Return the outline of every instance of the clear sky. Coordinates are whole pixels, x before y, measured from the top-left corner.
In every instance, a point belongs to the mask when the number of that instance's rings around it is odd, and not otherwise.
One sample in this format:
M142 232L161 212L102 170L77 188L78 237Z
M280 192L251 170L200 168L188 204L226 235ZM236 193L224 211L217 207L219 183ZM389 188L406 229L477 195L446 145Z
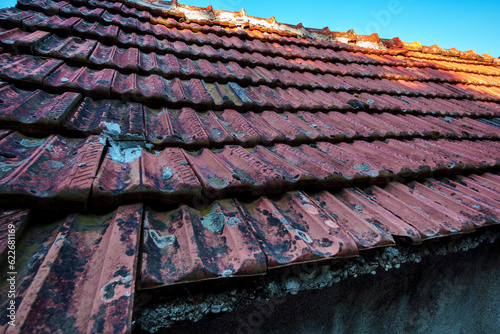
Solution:
M443 48L455 47L461 51L472 50L480 54L488 53L495 57L500 57L499 26L500 0L478 0L474 1L466 0L387 0L378 1L372 0L346 0L342 1L330 0L209 0L179 0L180 3L203 7L211 5L216 9L234 10L238 11L244 7L248 15L268 18L274 15L279 22L293 24L302 23L305 27L320 28L327 26L333 31L346 31L353 28L357 34L369 34L376 31L382 38L400 37L401 41L410 42L417 40L423 45L431 45L436 44ZM16 0L0 0L0 8L14 5Z

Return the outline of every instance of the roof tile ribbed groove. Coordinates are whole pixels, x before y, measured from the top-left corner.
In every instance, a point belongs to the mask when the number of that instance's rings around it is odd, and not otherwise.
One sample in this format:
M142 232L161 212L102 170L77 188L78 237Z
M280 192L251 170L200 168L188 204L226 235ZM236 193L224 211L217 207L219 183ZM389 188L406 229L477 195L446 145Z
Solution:
M16 326L22 331L66 331L84 332L100 330L118 333L126 333L131 331L131 318L137 272L138 249L141 226L142 206L137 204L129 206L121 207L111 214L100 216L81 215L73 214L59 221L54 221L47 224L31 224L20 240L17 258L19 263L17 292L19 307L16 317ZM8 281L3 281L2 286L2 300L7 300L6 295ZM47 321L46 316L55 317L67 314L56 321ZM6 308L2 308L2 315L6 318Z
M82 140L69 140L56 135L41 139L27 137L15 132L0 140L0 151L5 152L1 157L2 162L0 198L2 202L19 205L19 201L26 204L36 202L46 205L55 204L61 201L77 208L85 208L88 200L93 179L96 175L103 148L103 137L92 136Z
M150 290L160 297L171 286L189 290L194 282L202 291L212 279L221 289L246 279L313 262L327 265L350 260L378 248L436 242L500 223L500 61L488 55L405 42L369 35L308 28L250 16L245 13L181 5L177 1L19 0L15 8L0 9L0 261L5 261L10 238L16 238L17 301L16 325L24 332L131 332L135 290ZM7 330L7 279L0 279L0 333ZM1 265L0 277L7 276L7 266Z

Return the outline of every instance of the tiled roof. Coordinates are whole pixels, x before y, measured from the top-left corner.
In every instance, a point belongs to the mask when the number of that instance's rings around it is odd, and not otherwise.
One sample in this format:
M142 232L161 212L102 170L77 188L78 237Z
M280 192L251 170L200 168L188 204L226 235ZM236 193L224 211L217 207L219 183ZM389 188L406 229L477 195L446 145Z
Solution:
M232 12L181 5L175 1L19 0L15 8L0 9L0 207L0 259L6 262L12 223L16 230L16 299L16 328L8 327L8 280L1 279L0 331L97 332L130 332L135 291L208 280L230 280L235 277L264 275L270 271L303 263L347 260L373 248L422 243L437 239L474 232L477 228L500 223L500 61L490 56L388 39L320 29L311 29L248 16L244 11ZM9 271L5 264L0 277Z

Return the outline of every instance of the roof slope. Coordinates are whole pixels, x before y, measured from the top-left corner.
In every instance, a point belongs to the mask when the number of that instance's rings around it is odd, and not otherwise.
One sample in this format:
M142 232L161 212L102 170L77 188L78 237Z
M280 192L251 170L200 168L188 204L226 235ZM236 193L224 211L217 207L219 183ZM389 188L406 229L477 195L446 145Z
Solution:
M367 36L281 24L274 19L252 18L244 13L198 8L165 1L19 0L16 8L0 9L0 206L0 259L6 262L9 240L16 239L16 264L0 273L16 272L16 328L22 331L79 332L130 332L135 291L200 281L262 275L277 268L312 262L330 263L335 260L353 258L363 251L404 243L417 244L433 239L464 234L500 222L500 99L500 62L490 56L380 38L375 34ZM0 331L8 331L8 280L1 280Z

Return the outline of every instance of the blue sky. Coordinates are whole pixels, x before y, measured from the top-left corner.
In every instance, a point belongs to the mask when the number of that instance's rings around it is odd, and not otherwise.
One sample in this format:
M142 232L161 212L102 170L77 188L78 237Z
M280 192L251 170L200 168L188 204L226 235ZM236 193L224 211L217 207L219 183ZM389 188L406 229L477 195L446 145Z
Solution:
M495 57L500 57L500 44L498 40L499 27L498 18L500 11L500 1L468 0L441 1L437 0L395 0L371 1L367 0L349 1L321 0L265 0L182 0L178 2L198 6L205 7L211 4L215 9L238 10L245 8L248 15L268 18L274 15L279 22L294 24L301 22L305 27L322 28L327 26L333 31L346 31L353 28L356 33L363 34L378 33L380 37L389 38L397 36L407 43L417 40L423 45L430 45L437 44L443 48L455 47L461 51L472 50L480 54L489 53ZM7 7L15 4L14 0L0 0L0 7Z

